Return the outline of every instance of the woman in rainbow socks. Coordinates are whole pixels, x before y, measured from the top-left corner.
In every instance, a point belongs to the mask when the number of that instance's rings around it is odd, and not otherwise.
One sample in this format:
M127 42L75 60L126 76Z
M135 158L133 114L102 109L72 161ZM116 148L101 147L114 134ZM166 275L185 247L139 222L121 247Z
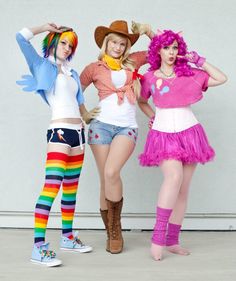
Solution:
M83 244L77 235L73 235L72 228L76 202L76 196L80 174L84 158L84 145L85 141L83 125L80 114L79 107L84 101L79 78L77 73L68 66L68 62L73 56L77 46L78 39L76 34L71 28L59 27L55 23L50 23L38 27L30 28L25 28L16 34L16 38L22 52L27 62L32 75L23 76L24 80L17 83L26 87L22 90L29 91L36 91L50 107L52 111L52 119L47 132L47 154L45 183L41 193L36 203L35 216L34 246L32 253L31 261L48 266L59 266L62 262L56 258L55 252L49 250L49 243L45 243L45 235L48 219L52 204L62 185L61 211L62 213L62 235L60 246L61 250L66 250L80 252L90 252L92 248ZM49 32L43 41L43 53L44 57L39 56L29 41L36 35L47 31Z
M96 43L101 50L97 61L90 64L83 70L80 76L82 86L85 90L92 82L98 90L100 113L90 124L88 136L88 143L89 143L95 158L100 178L100 212L107 231L107 239L106 250L111 253L116 254L122 252L123 248L123 240L121 228L121 214L123 202L123 188L120 174L122 169L134 150L137 138L138 131L135 113L135 105L139 92L138 85L139 85L137 69L147 62L146 57L146 51L129 54L131 47L138 39L140 34L145 34L150 38L154 35L149 26L136 23L132 25L133 32L140 30L139 34L135 34L129 33L127 21L117 20L111 23L109 27L103 26L98 26L95 30L94 34ZM83 118L87 124L92 120L84 107Z
M145 146L144 151L140 156L140 163L144 166L160 166L164 179L158 196L157 207L156 222L152 236L151 253L152 257L156 260L161 260L164 246L172 253L183 255L189 255L189 250L182 248L179 244L179 235L186 208L190 183L194 172L198 163L205 163L213 159L214 155L214 151L209 144L203 128L198 121L191 110L190 105L196 103L203 97L202 91L206 91L208 87L217 86L226 82L227 78L220 70L213 66L195 52L188 53L186 44L180 33L175 33L169 29L163 32L159 31L157 35L153 37L149 47L148 58L150 65L149 71L145 74L142 83L141 97L139 101L140 108L148 117L153 119L152 127L148 134ZM155 113L148 103L149 96L152 96L155 107ZM198 67L196 68L190 67L189 62Z

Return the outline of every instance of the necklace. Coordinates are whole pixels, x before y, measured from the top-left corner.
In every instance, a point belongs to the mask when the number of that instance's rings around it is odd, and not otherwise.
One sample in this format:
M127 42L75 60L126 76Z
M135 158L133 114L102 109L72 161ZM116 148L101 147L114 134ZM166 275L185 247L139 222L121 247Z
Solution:
M173 76L174 72L174 69L168 76L161 68L159 69L162 74L166 77L168 78L172 76Z

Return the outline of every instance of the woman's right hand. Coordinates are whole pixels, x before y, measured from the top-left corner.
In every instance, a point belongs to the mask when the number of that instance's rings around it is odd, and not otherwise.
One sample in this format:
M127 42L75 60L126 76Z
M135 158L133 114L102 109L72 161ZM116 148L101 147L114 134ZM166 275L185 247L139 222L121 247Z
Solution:
M93 108L93 109L89 111L85 111L82 115L82 118L86 124L89 124L93 118L94 119L101 111L100 107L97 107Z

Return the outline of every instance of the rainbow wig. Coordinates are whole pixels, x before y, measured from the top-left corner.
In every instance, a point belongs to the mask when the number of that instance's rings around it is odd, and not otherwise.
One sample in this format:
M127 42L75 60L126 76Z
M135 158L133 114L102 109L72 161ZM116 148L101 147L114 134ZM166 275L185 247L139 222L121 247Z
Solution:
M156 35L153 37L149 46L148 53L148 61L150 65L149 71L150 70L155 70L160 68L161 64L161 58L159 53L160 49L166 46L170 45L176 40L178 44L178 55L184 56L187 52L187 46L183 38L177 33L175 33L171 30L164 30L163 33ZM190 65L188 65L188 61L186 59L177 57L175 63L174 70L177 76L192 76L193 72Z
M72 51L71 55L66 59L69 61L70 61L75 52L78 42L78 38L75 32L73 31L66 31L62 33L60 33L50 32L43 40L42 45L42 49L44 57L46 58L50 55L50 51L54 49L54 57L56 61L56 52L59 41L59 40L63 40L66 37L72 46Z

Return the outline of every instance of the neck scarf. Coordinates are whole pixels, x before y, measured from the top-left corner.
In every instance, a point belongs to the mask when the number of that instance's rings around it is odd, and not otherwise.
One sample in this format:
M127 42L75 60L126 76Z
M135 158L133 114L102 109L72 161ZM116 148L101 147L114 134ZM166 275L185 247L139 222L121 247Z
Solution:
M110 69L113 70L120 70L122 69L121 64L122 60L122 56L120 59L115 59L110 56L105 54L103 57L103 62L105 62Z

